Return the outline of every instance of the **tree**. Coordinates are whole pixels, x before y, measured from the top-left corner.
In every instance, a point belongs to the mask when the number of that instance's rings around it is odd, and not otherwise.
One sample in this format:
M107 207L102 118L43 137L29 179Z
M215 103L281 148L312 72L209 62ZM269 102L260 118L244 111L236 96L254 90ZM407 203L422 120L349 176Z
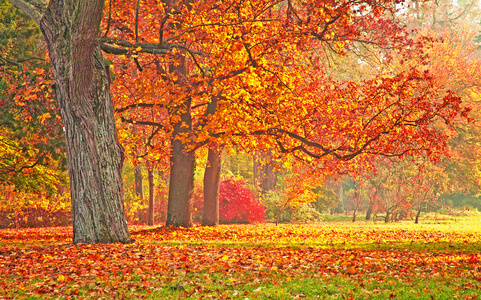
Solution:
M64 144L61 139L62 127L55 115L57 111L51 89L52 76L49 65L45 60L45 52L42 48L40 31L32 20L5 0L0 0L0 25L1 46L0 61L3 75L0 80L0 182L7 185L14 185L16 191L24 191L28 193L37 193L46 192L51 194L57 191L58 186L65 184L65 170Z
M433 80L433 76L425 69L423 49L431 40L416 41L398 24L394 23L389 12L396 9L390 1L364 1L353 3L319 5L318 1L299 1L240 3L233 1L184 1L172 2L152 0L147 8L128 1L116 2L109 13L102 49L121 56L113 59L115 65L118 113L124 123L153 127L151 142L156 141L158 133L170 142L171 176L168 225L191 226L190 208L191 204L194 151L200 147L216 145L228 148L240 147L248 151L272 149L275 157L296 158L331 173L369 160L368 155L399 156L426 151L433 157L441 153L449 136L434 126L441 120L449 122L466 113L459 98ZM372 50L386 66L367 78L341 79L330 76L325 63L329 55L341 56L355 48L375 44ZM405 68L390 69L393 56L406 60ZM166 143L152 144L156 148L165 147Z
M207 165L205 169L204 180L204 202L203 209L202 226L215 226L219 224L219 197L220 181L221 161L222 155L221 151L217 149L213 149L209 148L208 152L208 156Z
M57 99L63 125L65 129L66 147L71 190L73 222L73 243L86 243L131 242L124 213L124 209L121 170L123 162L123 150L117 139L109 82L99 46L99 34L100 24L103 14L104 2L100 0L91 1L57 0L46 2L15 0L9 0L13 5L23 11L39 25L47 44L55 81L55 94Z
M454 91L471 108L470 117L475 120L479 119L479 101L481 97L481 52L476 37L481 29L479 18L481 7L479 1L465 0L457 2L450 0L441 0L434 2L417 2L412 4L404 17L411 28L416 29L420 35L431 37L440 37L427 52L430 58L429 69L437 74L436 81ZM481 158L480 126L478 122L455 122L456 131L449 144L450 149L449 156L442 158L441 165L435 166L442 169L449 179L448 184L451 188L451 193L455 194L476 195L480 189L479 162ZM446 186L445 180L439 177L438 187ZM433 172L433 177L437 177L437 172ZM428 163L427 168L431 167Z
M148 216L148 225L153 227L154 223L154 216L155 212L154 203L154 192L155 188L154 183L154 169L153 165L149 163L147 166L148 175L149 191L149 195Z

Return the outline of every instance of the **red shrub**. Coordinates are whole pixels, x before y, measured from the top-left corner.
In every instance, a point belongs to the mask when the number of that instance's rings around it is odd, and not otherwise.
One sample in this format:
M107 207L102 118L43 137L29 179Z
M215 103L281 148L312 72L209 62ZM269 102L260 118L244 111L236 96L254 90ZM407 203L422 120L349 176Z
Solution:
M244 181L240 180L229 179L223 181L220 183L219 202L219 211L220 223L250 223L261 222L265 220L265 207L257 201L253 194L245 185Z

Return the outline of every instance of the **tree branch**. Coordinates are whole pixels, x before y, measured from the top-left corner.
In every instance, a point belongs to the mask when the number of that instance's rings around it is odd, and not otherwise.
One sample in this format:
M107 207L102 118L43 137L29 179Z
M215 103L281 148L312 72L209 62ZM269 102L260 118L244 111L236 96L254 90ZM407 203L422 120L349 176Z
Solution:
M19 9L32 19L33 19L38 25L47 7L47 5L46 1L38 0L9 0L11 4L15 7Z
M0 66L10 65L15 66L20 69L24 68L22 67L24 66L20 63L16 61L11 60L6 58L3 58L1 55L0 57Z
M146 121L140 121L129 119L127 119L123 117L120 117L121 121L125 123L141 125L151 126L159 128L163 130L165 130L165 129L164 125L161 124L156 122Z

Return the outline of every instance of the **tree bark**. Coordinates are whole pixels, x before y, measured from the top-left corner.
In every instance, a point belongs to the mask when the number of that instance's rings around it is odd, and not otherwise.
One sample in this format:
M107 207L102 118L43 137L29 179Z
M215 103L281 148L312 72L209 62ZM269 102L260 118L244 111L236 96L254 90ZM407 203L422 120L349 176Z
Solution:
M173 128L171 139L171 164L167 218L166 226L188 227L192 227L192 199L194 187L195 155L194 150L189 147L192 143L193 130L192 125L191 105L192 101L191 96L182 92L174 97L168 108L168 112L171 120L173 120L171 124ZM177 62L169 65L169 73L175 74L177 78L173 83L177 86L182 87L182 89L188 89L187 83L188 69L186 51L182 50L175 56ZM175 0L163 0L165 8L166 14L170 14L174 10L180 10L180 7L184 5L188 10L192 8L190 0L184 2ZM179 29L181 24L176 23L172 23L168 26Z
M202 226L217 226L219 223L219 190L220 184L221 162L221 150L217 149L208 149L208 164L205 170L204 179L204 204L203 211Z
M264 194L265 193L269 191L274 190L277 183L277 173L274 167L270 164L267 164L263 166L263 178L261 188Z
M155 214L154 205L154 174L153 167L149 162L148 169L148 174L149 192L149 196L148 217L148 225L153 227L154 223L154 212Z
M123 162L123 148L118 142L115 125L113 104L110 95L110 87L99 46L99 28L103 14L104 0L51 0L46 7L19 0L11 0L12 4L24 11L38 23L46 40L55 80L55 91L65 132L69 175L70 179L73 222L73 243L90 243L131 242L124 213L123 188L121 173Z
M255 184L259 187L262 194L266 194L269 191L275 190L275 187L277 183L277 172L274 167L274 166L270 164L271 157L267 157L261 154L261 156L257 159L254 158L254 162L253 166L254 170L254 180Z
M136 196L142 199L143 197L144 199L143 184L142 170L140 165L134 167L135 186L135 196Z
M191 100L188 96L187 99L182 100L182 103L169 111L169 115L174 116L180 116L179 121L173 125L173 129L171 143L171 169L169 187L169 192L167 218L166 226L188 227L192 227L192 200L194 185L195 155L193 150L188 149L189 141L187 140L192 132L192 121L190 111Z
M414 223L417 224L419 223L419 219L422 209L423 205L420 205L418 209L416 214L415 221Z
M171 165L171 170L169 186L169 193L167 219L166 224L168 226L187 227L192 227L192 199L194 184L194 176L195 156L193 151L189 151L181 140L179 140L179 134L182 129L180 123L175 124L172 142ZM188 119L190 119L190 114L188 114ZM186 114L183 114L187 120Z
M371 219L373 210L372 208L372 204L370 204L366 213L366 215L365 220L369 221Z

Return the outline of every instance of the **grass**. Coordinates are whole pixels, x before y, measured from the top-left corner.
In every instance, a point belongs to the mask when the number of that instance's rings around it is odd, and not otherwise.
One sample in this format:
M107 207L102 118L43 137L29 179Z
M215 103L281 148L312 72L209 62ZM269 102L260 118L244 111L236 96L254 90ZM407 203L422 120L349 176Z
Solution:
M49 299L53 298L92 299L294 299L478 299L481 295L481 215L473 214L454 218L431 215L423 218L421 225L412 222L386 223L332 221L315 224L285 224L233 225L210 228L195 227L188 229L137 226L131 227L132 236L138 241L130 245L70 245L71 228L54 228L11 230L0 230L0 299Z
M187 276L181 280L154 293L151 298L166 298L187 297L191 299L200 299L211 296L215 299L303 299L398 299L476 299L481 291L481 284L474 280L466 280L453 284L444 278L426 279L410 279L388 278L382 281L378 281L374 278L366 277L361 277L354 279L347 278L340 276L335 276L324 278L311 273L311 276L287 280L283 277L273 276L267 276L256 281L244 282L238 278L232 281L225 283L225 276L212 283L203 286L196 284L192 277Z

